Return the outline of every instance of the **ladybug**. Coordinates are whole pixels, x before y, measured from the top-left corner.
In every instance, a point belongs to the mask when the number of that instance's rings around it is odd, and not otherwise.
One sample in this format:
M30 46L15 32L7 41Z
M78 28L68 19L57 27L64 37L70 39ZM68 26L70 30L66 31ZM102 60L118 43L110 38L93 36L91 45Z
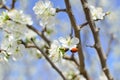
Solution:
M75 47L70 50L73 54L74 53L78 51L78 50L79 49Z

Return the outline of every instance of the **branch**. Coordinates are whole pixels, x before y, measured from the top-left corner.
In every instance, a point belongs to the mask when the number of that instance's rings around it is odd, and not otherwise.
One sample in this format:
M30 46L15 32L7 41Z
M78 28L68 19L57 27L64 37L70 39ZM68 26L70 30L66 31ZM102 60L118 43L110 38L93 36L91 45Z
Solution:
M10 56L6 50L2 49L0 49L0 53L2 52L6 52L4 53L8 56Z
M73 28L71 26L71 31L69 35L72 39L73 36Z
M82 4L83 8L86 18L86 20L87 20L89 25L94 37L95 44L95 48L97 52L100 59L101 64L103 72L104 72L108 79L109 80L113 80L113 78L110 73L109 69L108 69L106 61L106 57L101 45L99 33L99 31L95 24L94 20L92 20L92 16L91 15L90 10L87 5L88 5L88 4L87 0L80 0Z
M22 40L19 40L21 45L22 43L25 47L26 48L36 48L36 46L35 46L31 44L31 46L29 43L29 45Z
M9 11L10 10L7 6L3 4L1 8L1 9L5 9Z
M44 39L46 43L50 46L50 42L51 44L50 40L47 39L44 34L43 34L36 29L32 26L31 25L27 25L27 27L36 33L43 39Z
M84 57L82 49L81 40L79 29L76 24L75 18L74 17L72 13L71 6L69 0L64 0L65 2L67 13L69 17L71 24L74 30L75 36L76 37L79 39L79 42L77 46L78 46L78 50L79 62L80 66L79 67L80 72L87 80L91 80L90 79L86 70L85 69Z
M12 0L11 9L14 9L16 1L17 0Z
M56 11L56 13L61 12L66 12L66 9L61 9L57 8Z
M90 23L86 22L80 25L79 26L79 30L89 24ZM104 17L105 19L105 16L109 15L111 13L107 12L106 12ZM94 20L94 21L98 21L102 19L96 19L98 20Z
M42 33L38 31L38 30L34 28L34 26L26 24L28 25L26 25L27 27L28 28L33 31L37 34L44 40L45 40L46 43L50 46L51 41L44 35L44 31L42 31ZM13 21L12 19L8 19L10 20L14 22L16 21ZM22 23L16 22L18 24L20 24Z
M88 22L86 22L84 23L79 26L79 30L81 30L81 28L85 27L87 24L88 26Z
M0 49L0 52L4 51L2 52L8 52L6 50L2 49Z
M31 39L36 48L38 49L45 58L50 64L53 68L54 69L58 72L58 74L64 79L62 80L66 80L65 76L62 74L62 73L57 67L50 59L46 53L44 53L42 49L38 47L36 43L35 43L33 39Z

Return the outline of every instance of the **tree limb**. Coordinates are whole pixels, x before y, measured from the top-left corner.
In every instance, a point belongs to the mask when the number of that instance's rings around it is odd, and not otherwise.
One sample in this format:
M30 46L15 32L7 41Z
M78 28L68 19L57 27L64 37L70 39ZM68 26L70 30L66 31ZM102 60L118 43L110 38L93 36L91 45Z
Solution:
M108 79L109 80L113 80L113 78L110 73L109 69L108 69L106 61L106 57L101 45L99 33L99 31L95 24L94 20L93 20L91 15L90 10L88 7L88 3L87 0L80 0L82 4L83 9L86 17L86 21L87 20L89 25L94 37L95 45L94 45L100 59L101 64L103 72L104 72Z
M78 50L79 62L80 66L79 69L81 74L88 80L90 80L90 79L86 70L85 69L84 57L81 44L81 39L79 29L76 24L75 18L74 17L72 13L70 2L69 0L64 0L65 2L67 13L69 17L71 24L74 30L75 36L76 37L79 39L79 42L77 46L78 46Z
M11 9L14 9L16 1L17 0L12 0Z

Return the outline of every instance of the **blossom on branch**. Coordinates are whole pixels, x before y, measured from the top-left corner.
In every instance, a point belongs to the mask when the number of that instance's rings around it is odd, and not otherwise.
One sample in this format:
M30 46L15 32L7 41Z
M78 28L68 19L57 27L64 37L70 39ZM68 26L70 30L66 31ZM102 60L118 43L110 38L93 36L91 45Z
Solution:
M8 14L7 16L7 10L6 12L2 12L1 16L0 17L0 26L1 28L4 23L5 25L5 23L9 18Z
M52 1L46 0L41 0L37 2L33 8L33 10L37 16L40 20L40 22L39 23L42 28L45 29L44 35L48 36L47 37L51 35L51 34L55 32L55 24L56 20L55 22L56 19L55 18L56 10L53 6L51 2Z
M32 25L33 23L31 17L27 15L23 14L23 11L19 11L14 9L15 10L12 10L9 12L8 13L9 18L16 22L23 24L25 24Z
M7 59L17 60L19 56L20 57L21 57L25 51L25 47L17 42L22 39L29 39L33 37L36 37L37 35L26 27L26 25L32 25L33 22L32 21L30 16L26 15L21 11L13 9L14 10L8 11L3 12L1 16L0 17L0 27L2 31L3 35L2 35L3 37L1 41L0 48L0 49L4 51L0 52L4 54L0 55L1 56L5 57L3 58L0 58L1 59L2 59L3 62L4 60L7 61ZM29 32L29 36L28 34Z
M104 13L102 8L99 7L95 8L95 7L91 5L90 7L89 5L90 10L93 20L99 20L100 18L100 20L104 19L105 13Z
M71 38L70 36L66 38L60 37L59 40L64 48L67 48L71 50L72 48L76 48L78 43L79 43L79 39L75 37Z
M55 61L59 61L61 58L62 60L62 58L64 55L67 49L72 50L74 48L76 48L78 43L79 43L79 39L75 37L71 38L70 37L64 38L65 37L61 37L57 40L55 40L53 41L49 50L49 55L50 53L49 57L53 60ZM74 52L75 52L75 51L74 50Z
M63 56L63 52L65 52L60 49L62 49L60 43L56 40L55 39L51 45L50 49L49 50L50 55L48 56L54 61L59 61Z
M44 0L46 1L38 1L33 8L33 9L35 13L41 20L46 21L47 20L56 14L56 9L54 8L53 7L52 3L48 0Z

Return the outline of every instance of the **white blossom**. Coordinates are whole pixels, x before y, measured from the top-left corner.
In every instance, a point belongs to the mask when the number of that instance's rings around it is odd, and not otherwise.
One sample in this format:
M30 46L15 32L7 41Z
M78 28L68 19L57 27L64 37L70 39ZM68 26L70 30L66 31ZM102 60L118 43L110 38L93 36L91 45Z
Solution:
M2 25L4 26L2 27L5 33L5 35L9 35L14 37L15 40L21 39L25 37L25 33L26 35L29 29L25 26L27 25L22 24L18 24L12 21L9 20L5 23L7 24Z
M59 42L56 40L55 39L51 45L51 46L49 50L50 55L49 56L52 60L56 62L57 61L58 61L62 58L63 54L60 50L61 47Z
M56 23L56 18L52 17L50 20L46 21L41 20L39 23L42 28L44 29L46 27L48 29L52 29L50 28L55 29L51 27L55 27Z
M4 27L3 26L9 18L7 14L7 11L4 12L3 11L0 17L0 27Z
M9 18L16 22L18 22L22 24L25 24L32 25L33 23L30 16L24 14L22 10L20 11L13 9L15 10L10 10L12 11L8 12L8 16L11 17Z
M68 48L71 50L72 48L77 47L78 42L79 44L79 39L75 37L71 38L69 35L67 38L60 37L59 40L61 43L63 47Z
M49 0L45 0L43 1L38 1L33 8L34 11L37 16L44 21L48 20L50 18L55 15L56 11L55 7L54 9L52 4Z
M40 25L43 29L46 28L46 30L44 34L46 36L48 37L46 38L50 38L51 34L52 36L54 32L55 34L55 28L56 22L55 24L56 20L54 15L56 14L56 10L53 6L51 2L52 1L46 0L41 0L37 2L33 8L33 10L37 16L40 20L39 25L40 23Z
M0 49L5 50L1 52L3 59L6 61L10 59L15 60L19 60L17 59L21 58L25 48L24 47L23 45L19 45L18 46L17 41L12 40L14 41L10 41L4 40L6 41L2 41L1 48ZM1 56L1 55L0 54L0 56ZM1 57L1 59L2 59L2 58Z
M0 60L0 62L8 62L7 56L5 52L3 51L1 51Z
M8 58L8 60L11 59L15 61L21 57L22 55L23 57L23 54L25 50L25 49L24 45L22 45L18 44L18 40L20 40L24 38L30 38L36 36L36 34L28 29L26 26L28 23L28 25L32 25L33 22L32 21L30 17L30 16L23 14L23 12L21 11L15 10L14 8L14 10L3 12L1 16L0 17L0 26L3 32L3 36L2 43L0 45L0 49L6 50L5 51L3 56L4 57L0 59L3 60L7 61Z
M50 21L44 22L40 21L40 26L44 29L45 29L44 35L49 39L52 39L52 35L53 36L57 33L55 25L56 25L55 22L56 21L51 20Z
M90 7L89 5L90 10L93 20L97 20L100 19L100 20L104 19L105 13L104 13L102 8L99 7L95 8L95 7L91 5Z

